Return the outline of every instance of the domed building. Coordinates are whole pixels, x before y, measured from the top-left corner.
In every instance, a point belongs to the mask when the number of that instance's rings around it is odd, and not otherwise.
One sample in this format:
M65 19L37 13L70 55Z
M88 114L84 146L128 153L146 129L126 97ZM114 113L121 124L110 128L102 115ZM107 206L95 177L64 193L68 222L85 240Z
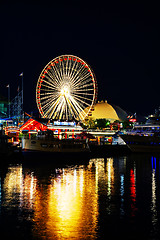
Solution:
M118 106L112 104L107 103L106 99L105 101L98 101L94 107L94 111L93 109L91 116L88 117L94 119L92 120L99 119L106 119L110 121L111 122L113 122L117 120L122 121L122 122L126 120L128 115L127 114L127 113Z

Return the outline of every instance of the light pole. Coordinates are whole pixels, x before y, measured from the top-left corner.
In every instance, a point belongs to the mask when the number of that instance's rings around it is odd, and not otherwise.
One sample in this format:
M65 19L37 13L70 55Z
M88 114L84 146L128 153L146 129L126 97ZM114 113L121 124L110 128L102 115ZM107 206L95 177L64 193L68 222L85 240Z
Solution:
M8 113L10 119L10 86L9 83L6 87L8 88Z
M22 118L24 117L23 112L23 72L18 76L21 76L22 78L22 91L21 104L22 114ZM25 119L23 119L23 120L24 120Z

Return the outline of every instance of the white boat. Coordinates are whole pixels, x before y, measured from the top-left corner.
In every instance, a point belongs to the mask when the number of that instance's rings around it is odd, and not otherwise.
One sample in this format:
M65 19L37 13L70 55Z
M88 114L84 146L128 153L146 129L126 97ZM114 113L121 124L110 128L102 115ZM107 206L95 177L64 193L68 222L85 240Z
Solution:
M160 152L160 125L158 124L145 124L143 125L135 125L133 129L127 132L125 133L127 134L121 134L120 136L125 142L132 152Z
M75 139L61 139L55 138L52 136L50 136L43 134L32 137L26 137L22 138L22 150L28 150L42 152L49 152L58 153L62 152L67 153L67 152L71 153L73 152L77 153L84 152L88 152L90 151L89 146L87 140Z

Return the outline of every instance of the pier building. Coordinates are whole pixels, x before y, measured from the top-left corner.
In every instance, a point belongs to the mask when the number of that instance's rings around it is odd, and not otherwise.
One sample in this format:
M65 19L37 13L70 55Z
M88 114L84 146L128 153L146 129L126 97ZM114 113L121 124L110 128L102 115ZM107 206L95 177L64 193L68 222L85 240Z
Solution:
M89 118L92 118L93 120L100 119L106 119L110 121L111 123L117 120L122 122L126 120L128 115L123 109L118 106L111 104L108 103L106 99L105 101L99 101L96 103L92 112L92 114L90 114Z

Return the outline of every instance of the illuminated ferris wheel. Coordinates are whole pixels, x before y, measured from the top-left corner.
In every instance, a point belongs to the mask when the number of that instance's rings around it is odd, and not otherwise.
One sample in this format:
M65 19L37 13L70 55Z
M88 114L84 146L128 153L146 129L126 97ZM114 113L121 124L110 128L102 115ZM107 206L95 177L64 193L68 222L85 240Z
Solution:
M70 120L76 119L77 120L84 120L89 114L90 116L97 98L97 84L96 79L93 72L87 63L78 57L71 55L63 55L54 59L48 63L42 71L40 75L37 83L36 92L36 100L39 111L42 117L51 119Z

